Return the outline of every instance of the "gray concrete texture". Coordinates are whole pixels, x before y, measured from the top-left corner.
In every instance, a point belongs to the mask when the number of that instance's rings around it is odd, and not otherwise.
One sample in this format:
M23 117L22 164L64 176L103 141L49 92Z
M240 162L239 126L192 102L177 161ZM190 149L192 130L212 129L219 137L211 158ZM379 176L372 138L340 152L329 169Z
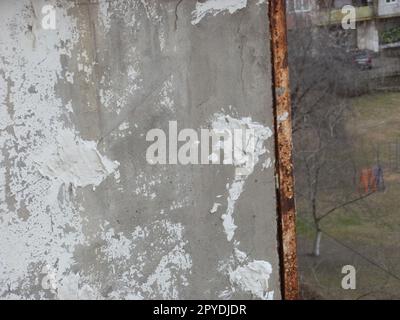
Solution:
M144 0L84 1L1 0L0 5L0 255L0 298L5 299L275 299L281 298L277 244L277 221L273 162L274 155L269 26L266 2L257 0L155 1ZM179 131L184 128L256 128L255 169L244 175L237 175L238 165L196 164L149 164L145 152L153 142L145 140L150 129L159 128L168 133L169 121L177 121ZM56 26L52 30L51 7L42 8L47 4L54 5Z

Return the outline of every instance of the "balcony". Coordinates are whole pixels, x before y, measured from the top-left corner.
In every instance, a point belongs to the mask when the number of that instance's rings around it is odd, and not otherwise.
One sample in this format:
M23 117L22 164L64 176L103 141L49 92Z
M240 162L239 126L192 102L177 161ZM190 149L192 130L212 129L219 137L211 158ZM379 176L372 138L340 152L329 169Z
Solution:
M340 24L345 14L342 13L341 9L332 9L334 10L321 11L316 14L313 18L314 20L314 24L322 26L323 25L336 24ZM374 16L374 7L369 6L356 7L356 21L364 21L372 19Z

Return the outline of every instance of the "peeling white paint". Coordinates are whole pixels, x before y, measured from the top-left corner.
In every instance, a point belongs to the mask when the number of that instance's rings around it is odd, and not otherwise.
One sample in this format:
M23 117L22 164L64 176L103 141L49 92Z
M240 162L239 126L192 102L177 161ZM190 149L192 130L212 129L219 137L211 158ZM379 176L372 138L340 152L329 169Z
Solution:
M97 4L99 13L98 17L102 26L103 26L104 32L105 34L109 32L111 28L111 19L110 15L111 7L110 1L99 1Z
M182 245L178 244L167 254L162 257L153 274L148 278L146 282L141 288L145 291L153 291L155 287L161 295L163 299L179 299L180 294L176 285L176 281L180 278L180 281L183 286L188 286L188 282L185 272L191 269L192 263L190 256L185 251ZM176 274L176 270L179 270L179 274Z
M260 157L267 152L267 150L264 145L265 141L270 138L273 134L271 129L259 123L255 122L254 123L250 117L244 117L239 119L220 113L216 113L212 118L211 124L213 129L221 131L226 131L233 132L235 129L250 130L251 134L247 137L254 140L253 148L243 148L241 143L235 140L232 143L234 150L243 154L238 160L234 157L235 172L235 176L232 183L227 184L228 195L227 202L227 210L221 217L223 221L223 225L228 241L232 240L237 227L234 222L234 213L236 201L238 200L244 189L245 182L247 178L254 170L255 165L259 162ZM213 152L216 152L216 149L223 149L225 145L220 143L217 145L212 145Z
M215 203L214 203L212 208L210 209L210 213L216 213L219 207L220 205L221 207L221 204L217 202Z
M182 199L177 200L173 200L170 206L169 210L172 211L186 207L189 205L189 199L187 197L183 197Z
M194 25L199 23L206 15L211 14L215 16L222 12L227 11L232 14L241 9L245 8L247 5L247 0L207 0L203 2L196 2L196 7L192 14L192 19L191 23Z
M101 295L99 293L97 289L93 288L88 284L87 285L87 280L78 273L74 273L70 272L67 276L61 278L58 284L57 291L57 298L63 300L96 300L101 299Z
M126 121L122 122L118 127L118 130L123 131L129 129L130 126L128 121Z
M5 130L8 126L12 125L12 120L9 113L8 112L6 104L6 101L8 93L8 84L1 74L0 75L0 106L1 104L0 113L0 131L1 131Z
M46 179L38 174L41 167L35 160L33 155L40 153L46 146L57 145L57 139L65 130L66 123L61 118L68 119L68 110L55 93L55 87L63 76L62 57L67 58L71 56L71 51L78 38L74 31L75 19L67 15L67 10L75 4L67 3L57 11L58 17L57 32L49 32L36 27L27 31L27 20L37 26L39 22L30 1L1 1L0 6L0 28L2 32L0 39L0 69L3 73L1 78L7 82L8 101L6 106L2 100L0 109L8 108L9 117L0 117L1 128L12 126L11 130L0 134L1 165L0 178L0 214L0 297L5 299L16 296L12 292L20 292L19 298L33 298L30 286L39 276L43 265L53 266L57 264L57 274L63 277L67 277L74 262L73 251L78 244L83 245L86 241L82 228L83 223L79 213L79 209L75 207L67 189L60 186L59 181ZM7 188L7 193L2 192Z
M258 260L254 260L256 261L251 262L244 266L239 267L230 273L230 281L234 284L238 286L243 290L249 292L254 295L254 296L263 300L273 300L274 291L269 291L268 281L272 272L272 268L269 262Z
M241 150L243 149L241 144L236 145L237 141L233 141L233 148L245 153L244 161L234 161L235 169L235 175L233 181L226 185L228 193L226 212L221 216L225 233L229 242L234 239L235 231L238 227L234 221L234 213L236 204L244 190L245 183L248 177L252 174L262 155L270 153L265 146L265 141L272 137L273 133L271 129L246 117L241 119L218 113L213 116L212 125L213 129L233 131L235 129L252 129L254 144L254 148ZM268 291L268 280L272 272L272 268L269 262L258 260L252 262L248 262L248 254L239 249L240 242L235 240L233 244L234 253L228 260L220 264L219 271L228 275L232 286L220 292L219 297L223 299L231 299L237 288L250 293L256 298L269 300L273 298L273 291ZM263 169L272 165L272 161L269 156L262 165ZM213 151L217 148L222 148L225 146L221 143L213 147Z
M233 146L233 151L239 155L233 158L233 163L236 168L235 174L238 175L249 176L253 171L255 166L259 161L260 156L267 152L267 151L264 145L265 140L269 139L273 134L271 129L257 122L252 121L251 117L244 117L240 119L221 113L217 113L213 115L211 122L213 129L220 132L228 132L226 140L230 141L229 144ZM244 143L238 139L233 139L233 132L238 129L245 133ZM224 149L224 144L218 141L215 145L212 146L213 154L217 154L220 149Z
M112 161L99 153L95 142L83 140L77 136L70 130L61 130L58 135L56 144L47 146L34 156L34 161L40 165L39 170L42 175L51 179L60 181L68 185L72 185L78 187L92 186L94 188L100 184L106 177L110 175L118 168L119 164L117 161Z
M74 87L94 85L97 64L93 62L94 51L82 49L82 45L88 38L80 38L77 21L69 14L74 2L64 1L57 8L57 31L45 31L38 28L41 0L34 1L36 17L31 10L31 0L0 2L0 57L0 213L0 299L19 299L178 299L185 298L184 289L189 283L193 265L184 226L175 220L180 216L180 212L169 212L192 205L185 185L173 185L177 199L165 204L158 217L165 220L153 220L136 212L157 197L165 178L154 171L140 171L133 161L122 170L113 156L103 149L98 149L95 136L97 129L88 128L84 139L73 121L87 111L74 104L75 98L65 102L59 95ZM143 87L142 62L136 48L132 45L123 64L127 69L118 70L118 76L112 73L112 67L100 61L99 107L106 120L125 109L134 108L132 97ZM147 17L159 30L158 38L161 51L168 49L168 25L158 12L159 5L145 0L130 2L100 2L98 19L103 27L97 36L109 37L118 24L112 23L117 13L123 24L132 28L130 35L134 35L141 19ZM99 195L87 189L82 190L69 187L97 187L112 175L119 191L121 180L134 179L129 185L134 188L123 191L134 199L138 206L101 209L102 204ZM248 255L239 249L239 243L235 240L232 265L239 263L242 269L232 267L232 286L242 288L258 296L258 290L254 280L258 271L247 267ZM228 239L234 239L234 208L244 189L246 177L254 170L244 176L237 173L227 186L227 208L224 221ZM215 15L225 11L233 13L246 6L247 1L210 1L196 4L198 22L208 14ZM171 75L155 93L157 106L166 111L176 112L173 90L178 82ZM235 126L265 128L248 118L236 119L225 115L218 123L228 127ZM129 131L132 122L123 121L113 133L115 140L133 132ZM263 152L264 135L260 134L261 144L252 156L257 160ZM145 6L145 13L140 16L131 13L141 6ZM216 202L210 212L221 210L222 199ZM252 275L244 285L241 281L243 274ZM111 189L107 197L121 196ZM65 71L72 65L78 66L75 72ZM86 202L97 210L85 210ZM108 222L104 216L110 212L114 213ZM241 169L244 163L235 163L236 169ZM26 25L32 22L33 26L30 31ZM158 50L158 43L151 49ZM175 221L166 220L170 215Z
M108 244L101 250L106 256L109 262L113 262L117 259L126 258L124 259L129 259L131 254L132 242L130 239L126 238L122 232L116 233L114 229L110 227L106 232L102 233L101 238Z
M244 263L247 259L248 257L246 253L238 249L239 243L235 242L235 244L234 253L236 258L240 263Z
M143 6L145 10L146 15L148 19L154 22L156 22L160 21L161 17L157 12L156 3L146 0L140 0L140 1Z
M158 38L161 52L163 52L165 49L167 43L165 25L164 27L163 21L164 16L163 15L159 13L159 9L158 8L159 4L157 2L145 0L140 0L141 5L144 7L147 18L148 19L155 25L158 26Z
M175 103L172 96L173 90L173 75L172 75L163 83L159 96L159 104L163 110L164 109L169 110L169 111L174 112L176 111L174 107Z
M273 166L273 162L271 158L272 157L270 157L266 158L266 159L262 165L263 170L266 169L271 168Z
M134 194L138 195L152 199L154 199L156 195L157 188L163 181L162 177L163 178L161 174L157 175L151 175L147 174L144 172L138 172L135 179L136 188L133 190Z
M122 298L127 299L178 299L182 297L178 289L188 285L188 277L191 273L192 263L191 257L185 249L187 242L184 238L184 228L182 224L178 223L173 223L167 220L155 221L145 227L137 226L133 232L129 234L118 233L118 238L115 232L112 228L102 232L101 238L107 238L107 243L102 251L105 255L105 259L112 265L115 270L125 270L128 265L128 270L123 272L122 277L119 277L116 288L108 295L112 298L118 299Z
M135 48L132 48L132 52L129 56L129 66L120 76L120 78L110 78L110 67L107 68L107 72L101 77L100 82L99 98L102 105L106 110L120 114L121 110L127 107L130 99L137 91L141 89L143 80L136 55ZM122 88L120 82L125 83Z

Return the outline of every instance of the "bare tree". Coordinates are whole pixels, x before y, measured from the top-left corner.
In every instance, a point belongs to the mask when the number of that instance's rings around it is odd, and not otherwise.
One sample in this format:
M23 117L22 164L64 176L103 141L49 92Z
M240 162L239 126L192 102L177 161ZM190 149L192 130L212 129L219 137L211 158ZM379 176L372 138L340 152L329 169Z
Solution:
M339 31L331 30L328 26L319 28L297 28L289 32L289 61L291 76L295 171L296 179L296 192L310 212L315 230L315 236L313 252L315 256L320 256L320 243L322 234L321 225L321 220L342 207L364 198L364 196L354 195L356 180L356 170L351 154L351 147L348 141L345 130L345 118L349 111L346 95L353 89L354 81L353 77L356 71L347 49L344 45Z

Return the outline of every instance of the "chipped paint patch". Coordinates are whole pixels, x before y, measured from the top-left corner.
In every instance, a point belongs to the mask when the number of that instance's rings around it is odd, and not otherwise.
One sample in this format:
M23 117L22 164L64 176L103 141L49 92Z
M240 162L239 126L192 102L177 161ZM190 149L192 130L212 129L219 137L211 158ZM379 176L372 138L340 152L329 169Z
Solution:
M41 164L36 161L33 155L37 155L48 146L57 146L57 139L65 130L66 122L60 119L68 119L68 109L56 95L55 88L59 82L65 81L61 59L68 59L78 38L74 28L76 22L74 18L67 15L67 11L74 3L68 3L57 9L59 18L56 32L48 32L36 27L39 23L35 14L38 8L32 6L31 1L2 1L0 5L0 27L3 32L0 41L0 68L3 80L7 83L6 99L1 91L1 109L6 108L9 117L0 117L1 127L9 126L10 130L4 131L0 134L1 168L6 168L0 171L0 213L0 240L2 244L0 248L0 297L5 299L16 297L23 299L49 297L45 291L33 293L31 289L32 283L39 282L42 266L47 265L57 269L57 277L62 281L68 277L75 262L73 255L76 246L86 244L86 238L82 229L83 223L80 213L67 189L61 185L59 180L47 179L39 174L43 164L48 160L43 153ZM32 30L26 29L27 21L33 24Z
M101 237L106 240L102 253L114 272L111 276L116 278L116 286L109 296L110 298L119 299L178 299L182 297L178 289L189 285L187 277L191 274L192 262L191 257L185 248L188 242L184 239L184 228L182 224L164 220L155 221L147 226L137 226L133 232L127 234L117 233L105 223ZM117 274L122 271L122 275Z
M101 77L100 82L99 98L102 105L106 110L118 114L125 108L128 106L128 102L135 93L142 88L143 81L139 67L139 63L136 56L135 48L132 48L132 52L129 56L127 63L130 63L129 67L120 74L118 78L110 78L109 73L110 75L111 70L109 66L107 72ZM120 85L124 82L124 86Z
M123 259L121 258L129 259L131 254L132 241L124 236L123 232L116 233L114 229L112 227L100 235L102 240L106 241L107 245L101 249L107 258L109 262L113 262L117 259Z
M245 8L247 5L247 0L207 0L204 2L197 2L195 10L192 13L192 19L191 23L194 25L199 23L206 15L211 14L215 16L222 12L227 11L232 14L241 9Z
M97 3L99 12L98 17L102 26L105 34L109 32L111 28L111 19L110 14L111 16L110 10L111 12L111 6L110 1L100 1Z
M218 208L222 205L221 204L216 202L217 203L214 203L212 208L210 209L210 213L212 213L212 214L217 212Z
M250 149L243 148L241 144L236 145L238 141L233 141L233 149L244 154L238 159L246 159L241 161L234 161L235 169L235 175L232 183L227 183L226 188L228 192L227 205L226 212L221 216L225 233L228 241L233 241L235 232L238 227L234 221L234 213L236 204L244 190L245 183L248 177L253 173L255 166L259 163L261 156L269 152L265 146L265 142L272 137L273 133L271 129L246 117L240 119L219 113L213 115L212 125L213 129L234 131L236 129L246 130L251 129L252 135L248 138L252 138L254 142ZM273 291L268 291L268 280L272 272L272 268L269 262L258 260L252 262L248 262L248 254L239 249L240 241L234 240L233 247L234 252L227 261L220 263L219 271L224 273L228 276L232 286L220 292L219 297L223 299L231 299L234 293L239 289L246 292L250 292L256 298L267 300L273 299ZM272 161L269 156L263 164L262 168L272 166ZM219 148L224 148L223 144L220 143L212 147L213 153ZM247 140L245 144L246 146L251 144Z
M233 132L233 131L239 129L250 132L249 136L246 135L247 141L243 144L235 139L232 144L234 152L240 152L242 156L234 157L235 172L235 176L232 183L227 184L228 195L227 202L227 210L222 216L224 230L227 236L228 241L232 240L237 227L234 222L234 211L236 202L239 198L243 191L246 179L254 170L255 165L259 162L260 157L268 151L264 145L265 141L270 138L273 134L271 129L257 122L252 121L251 117L246 117L239 119L220 113L215 113L212 118L211 123L213 130ZM224 144L219 143L212 146L213 154L224 148ZM250 148L244 147L249 145L250 138L253 142Z
M56 138L57 143L47 146L34 156L34 161L40 165L39 170L42 175L50 179L59 181L67 185L71 185L75 187L80 187L91 186L94 188L100 184L104 179L115 171L120 164L116 161L112 161L98 152L95 141L86 141L80 138L70 130L62 130Z
M274 291L269 291L269 286L268 281L272 272L272 268L271 264L265 261L255 260L245 265L239 267L229 273L229 277L232 284L238 286L242 291L250 292L253 296L263 300L273 300Z
M170 211L172 211L183 208L189 206L189 200L186 196L181 199L177 200L173 200L169 208Z
M244 184L245 182L242 176L235 178L235 180L232 184L228 184L227 187L229 195L227 201L227 212L220 217L223 221L223 225L228 241L230 241L233 239L235 230L238 229L234 222L234 218L233 216L236 202L239 198L243 190Z
M129 129L130 125L129 127L129 122L127 121L122 122L118 127L118 130L123 131Z
M266 158L266 159L262 165L263 170L270 168L272 168L273 164L273 162L271 158L272 157L270 157Z
M173 90L173 77L172 75L163 83L159 96L159 104L161 108L167 110L171 112L175 112L175 103L172 96Z
M136 176L136 187L133 191L135 195L136 195L148 198L153 199L156 197L157 188L163 181L162 177L163 178L161 174L155 175L149 175L144 172L139 172Z

